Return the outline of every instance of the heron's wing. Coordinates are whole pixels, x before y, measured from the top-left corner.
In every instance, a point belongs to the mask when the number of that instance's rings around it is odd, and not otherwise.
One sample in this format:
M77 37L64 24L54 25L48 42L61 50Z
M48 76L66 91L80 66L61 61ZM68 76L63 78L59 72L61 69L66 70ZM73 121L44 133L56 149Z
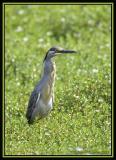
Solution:
M40 98L40 92L37 92L34 90L31 95L29 101L27 110L26 114L26 118L29 120L30 120L34 109L35 109L36 105Z

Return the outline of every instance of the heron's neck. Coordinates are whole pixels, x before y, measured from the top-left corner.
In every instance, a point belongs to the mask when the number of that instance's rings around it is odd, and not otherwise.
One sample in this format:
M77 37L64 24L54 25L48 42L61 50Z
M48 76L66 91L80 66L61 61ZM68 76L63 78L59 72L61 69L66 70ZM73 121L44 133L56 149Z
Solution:
M46 61L45 59L44 66L44 74L46 75L50 75L55 72L55 61L54 63L51 59L47 59Z

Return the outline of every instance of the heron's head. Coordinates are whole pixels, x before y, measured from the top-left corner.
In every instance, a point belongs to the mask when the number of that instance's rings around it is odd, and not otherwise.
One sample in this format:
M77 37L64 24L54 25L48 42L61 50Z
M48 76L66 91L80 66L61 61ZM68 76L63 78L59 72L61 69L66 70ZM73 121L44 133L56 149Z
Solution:
M62 48L58 47L54 47L50 48L46 54L45 59L44 57L44 62L47 58L48 59L55 57L56 55L63 54L72 53L76 53L76 51L72 50L66 50Z

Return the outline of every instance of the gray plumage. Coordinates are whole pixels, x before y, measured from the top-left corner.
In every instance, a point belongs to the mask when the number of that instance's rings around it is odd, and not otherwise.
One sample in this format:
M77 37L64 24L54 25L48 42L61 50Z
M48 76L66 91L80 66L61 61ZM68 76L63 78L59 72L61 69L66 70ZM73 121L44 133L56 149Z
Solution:
M33 122L37 116L39 120L40 119L43 118L47 116L51 110L53 106L54 97L54 93L53 88L54 90L55 73L55 64L52 60L53 57L59 54L71 53L75 53L75 51L69 50L65 50L61 48L57 47L52 47L46 54L45 58L44 59L44 71L40 81L39 82L36 86L31 94L28 105L27 109L26 116L27 119L29 124L33 123Z

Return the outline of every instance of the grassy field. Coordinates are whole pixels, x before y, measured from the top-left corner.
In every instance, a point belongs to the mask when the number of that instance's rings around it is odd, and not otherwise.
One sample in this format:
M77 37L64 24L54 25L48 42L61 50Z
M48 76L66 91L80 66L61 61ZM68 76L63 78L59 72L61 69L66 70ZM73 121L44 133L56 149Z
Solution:
M109 5L27 5L5 5L5 155L111 155L111 6ZM33 125L29 126L25 117L26 110L30 94L34 87L40 79L43 59L47 50L55 45L68 49L80 51L80 54L72 55L58 56L54 58L57 68L57 75L55 85L55 100L54 107L48 117L40 121L36 121Z

